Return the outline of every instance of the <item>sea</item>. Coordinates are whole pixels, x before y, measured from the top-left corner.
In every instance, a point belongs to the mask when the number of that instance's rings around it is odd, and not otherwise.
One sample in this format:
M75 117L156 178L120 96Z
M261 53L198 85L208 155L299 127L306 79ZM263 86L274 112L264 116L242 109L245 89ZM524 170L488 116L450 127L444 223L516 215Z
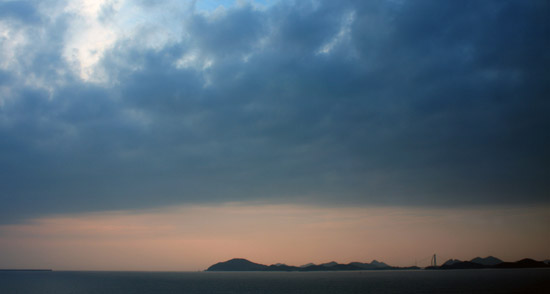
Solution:
M149 293L199 293L203 294L216 293L232 294L237 293L313 293L317 294L332 293L472 293L550 293L550 269L485 269L483 270L421 270L306 272L124 272L60 271L42 272L6 271L0 272L0 293L5 294L18 293L31 294L35 293L46 294L55 294L130 293L134 294Z

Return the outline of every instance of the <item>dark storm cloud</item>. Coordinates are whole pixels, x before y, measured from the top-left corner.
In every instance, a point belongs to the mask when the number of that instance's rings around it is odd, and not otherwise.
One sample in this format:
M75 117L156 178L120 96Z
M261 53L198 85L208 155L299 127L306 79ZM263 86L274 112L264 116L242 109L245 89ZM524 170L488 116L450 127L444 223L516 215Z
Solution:
M30 86L10 71L0 71L0 87L11 96L0 107L0 158L2 222L39 214L95 210L136 208L179 203L233 201L313 202L334 205L367 204L417 205L535 204L548 202L549 150L549 42L548 1L448 1L302 2L292 5L280 3L262 11L247 5L231 8L217 15L191 14L182 21L186 36L157 50L139 46L139 34L132 40L122 40L106 52L100 64L114 84L106 86L88 83L54 70L68 66L61 56L60 40L52 37L63 33L65 25L50 23L51 44L44 46L46 53L34 54L26 70L51 81L54 92Z

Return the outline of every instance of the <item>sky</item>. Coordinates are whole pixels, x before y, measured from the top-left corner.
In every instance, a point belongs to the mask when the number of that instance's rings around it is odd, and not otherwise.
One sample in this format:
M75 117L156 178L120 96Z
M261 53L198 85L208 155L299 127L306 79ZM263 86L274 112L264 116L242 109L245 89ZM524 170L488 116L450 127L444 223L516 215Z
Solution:
M196 270L238 256L267 264L281 262L292 264L381 260L398 266L420 264L436 252L444 259L494 255L506 260L550 258L550 37L550 3L544 0L474 1L407 0L343 1L305 0L223 1L31 0L27 1L0 1L0 268L38 268L113 270Z

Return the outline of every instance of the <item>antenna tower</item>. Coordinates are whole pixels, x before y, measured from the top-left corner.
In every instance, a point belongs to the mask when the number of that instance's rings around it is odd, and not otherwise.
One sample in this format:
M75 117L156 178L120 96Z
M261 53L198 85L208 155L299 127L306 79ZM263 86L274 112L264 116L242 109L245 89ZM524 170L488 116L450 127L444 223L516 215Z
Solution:
M434 254L431 260L431 266L436 267L437 267L437 265L436 254Z

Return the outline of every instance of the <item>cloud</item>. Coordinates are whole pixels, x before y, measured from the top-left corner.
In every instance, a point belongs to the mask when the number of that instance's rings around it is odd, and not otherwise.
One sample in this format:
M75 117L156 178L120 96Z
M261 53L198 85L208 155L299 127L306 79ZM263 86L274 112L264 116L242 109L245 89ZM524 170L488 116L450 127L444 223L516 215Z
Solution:
M546 34L549 24L543 12L549 10L545 1L522 2L514 1L419 2L379 1L373 2L281 1L264 6L246 2L214 10L194 10L192 2L135 6L131 3L106 1L94 6L59 3L48 8L28 1L21 5L43 23L39 27L22 18L21 7L0 15L0 149L1 221L7 222L40 214L134 208L173 204L248 201L283 203L323 203L329 205L476 205L546 203L548 199L548 127L549 57Z
M27 1L6 1L0 4L0 17L4 19L13 20L27 23L32 24L38 23L42 20L40 16L36 9L31 2Z

